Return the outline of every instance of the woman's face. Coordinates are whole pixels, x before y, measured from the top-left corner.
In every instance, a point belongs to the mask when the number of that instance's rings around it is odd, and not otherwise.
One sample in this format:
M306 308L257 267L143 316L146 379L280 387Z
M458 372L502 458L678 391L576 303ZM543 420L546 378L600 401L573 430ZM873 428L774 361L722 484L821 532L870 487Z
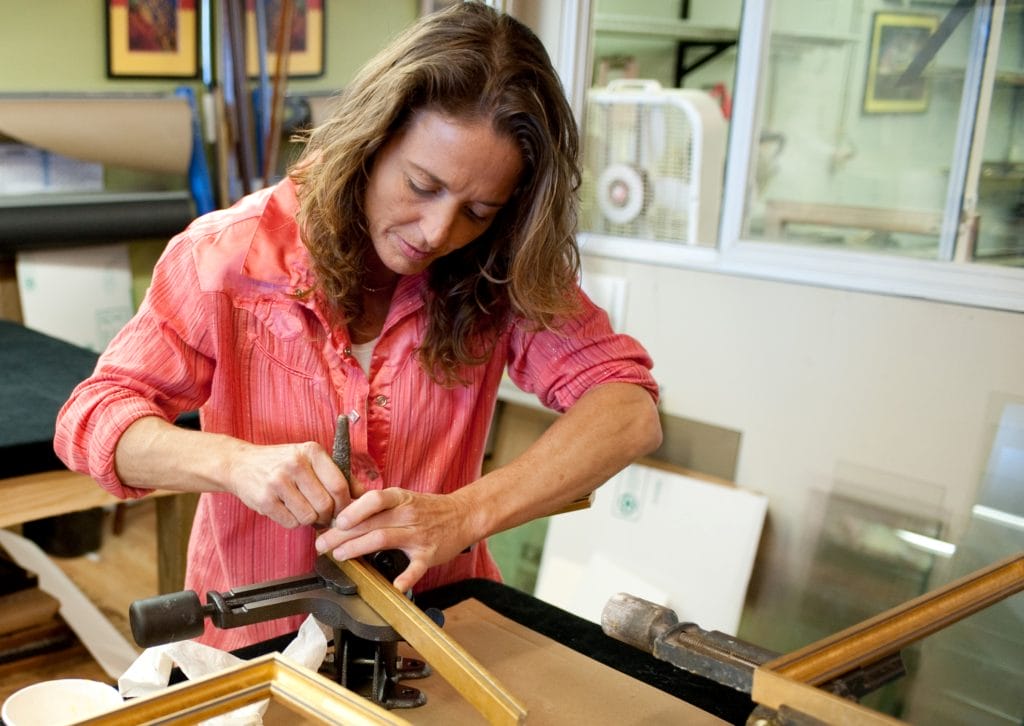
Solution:
M427 268L433 261L467 245L487 230L498 212L511 198L522 171L521 153L511 139L496 135L487 120L464 120L425 110L415 114L409 124L389 140L378 152L368 182L365 207L373 248L384 268L400 275L415 274Z

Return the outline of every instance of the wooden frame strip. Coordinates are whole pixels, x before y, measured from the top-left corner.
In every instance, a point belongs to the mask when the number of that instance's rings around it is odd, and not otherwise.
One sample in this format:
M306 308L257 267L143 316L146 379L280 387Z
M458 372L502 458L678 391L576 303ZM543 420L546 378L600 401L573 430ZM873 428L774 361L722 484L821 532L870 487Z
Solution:
M359 726L409 726L409 722L307 668L302 667L274 652L208 676L179 684L152 695L126 701L124 705L105 714L80 722L80 726L139 726L143 724L193 724L266 699L274 700L294 711L324 724L344 723Z
M760 667L755 672L753 698L760 704L778 710L784 705L814 719L814 723L835 724L856 724L860 726L894 726L905 722L819 688L790 679L776 672Z
M358 587L359 596L388 623L441 675L492 724L522 724L526 717L526 708L514 697L471 655L455 643L425 614L378 572L359 560L335 560L339 567Z
M751 696L756 703L778 710L784 705L827 723L854 723L878 726L904 723L816 687L856 668L879 660L926 636L1024 589L1024 550L843 631L768 662L755 670Z
M824 639L764 664L763 668L774 671L790 679L817 686L857 668L877 661L926 636L1024 589L1024 551L1011 556Z

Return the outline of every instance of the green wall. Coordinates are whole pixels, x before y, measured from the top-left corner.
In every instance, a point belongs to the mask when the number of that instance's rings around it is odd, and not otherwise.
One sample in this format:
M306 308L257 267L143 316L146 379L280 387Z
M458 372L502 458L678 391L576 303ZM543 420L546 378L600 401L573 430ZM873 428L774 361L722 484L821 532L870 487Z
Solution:
M102 0L38 0L28 5L21 0L0 0L0 92L129 92L170 90L180 83L173 80L110 79L106 77L105 10ZM357 69L395 34L416 18L419 6L418 0L325 0L325 73L321 78L292 80L288 87L293 92L332 90L344 85Z
M103 0L38 0L29 7L22 0L0 0L0 95L7 93L114 93L169 92L184 82L176 79L111 79L106 76L106 14ZM294 79L288 83L289 94L333 92L343 87L362 64L419 15L419 0L325 0L325 72L321 77ZM105 184L108 189L139 191L180 188L187 181L176 175L162 175L112 167L105 172ZM167 240L138 240L129 245L133 275L133 297L136 305L148 287L152 266ZM199 79L185 82L199 89Z

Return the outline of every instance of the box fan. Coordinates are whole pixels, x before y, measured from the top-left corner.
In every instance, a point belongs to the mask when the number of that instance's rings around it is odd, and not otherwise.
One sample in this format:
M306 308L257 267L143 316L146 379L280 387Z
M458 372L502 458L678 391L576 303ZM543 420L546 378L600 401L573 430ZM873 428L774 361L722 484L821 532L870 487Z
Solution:
M589 92L586 110L580 231L594 234L712 246L716 243L726 141L726 123L718 104L704 91L685 89L663 89L659 83L649 80L619 79Z

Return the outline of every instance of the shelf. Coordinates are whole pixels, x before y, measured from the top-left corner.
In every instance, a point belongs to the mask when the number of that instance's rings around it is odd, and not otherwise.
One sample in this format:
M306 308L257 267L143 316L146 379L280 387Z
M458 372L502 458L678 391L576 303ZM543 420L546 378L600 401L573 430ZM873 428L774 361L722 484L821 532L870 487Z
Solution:
M596 32L604 34L643 36L649 38L688 42L735 43L738 37L738 29L718 26L711 26L679 19L667 18L656 18L627 14L616 14L596 13L594 27Z

